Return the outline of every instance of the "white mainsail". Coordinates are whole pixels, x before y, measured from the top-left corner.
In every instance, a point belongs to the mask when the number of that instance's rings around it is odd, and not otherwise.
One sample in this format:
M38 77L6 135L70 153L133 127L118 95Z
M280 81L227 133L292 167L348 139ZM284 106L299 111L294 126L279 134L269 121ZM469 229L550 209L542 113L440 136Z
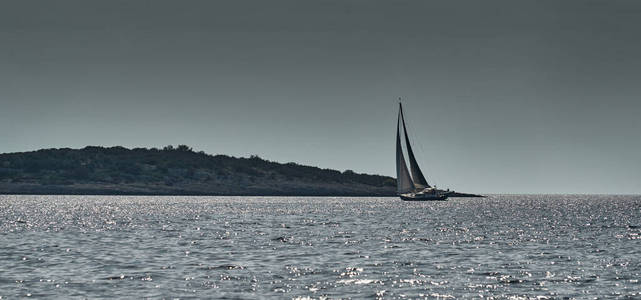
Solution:
M427 182L416 160L410 144L410 143L406 127L401 103L399 103L399 109L400 119L402 123L403 127L404 135L410 164L411 176L413 180L414 186L418 189L423 189L431 187Z
M400 132L401 113L399 110L399 114L397 122L396 150L396 158L397 180L397 194L412 192L415 190L415 187L406 164L405 161L401 145Z

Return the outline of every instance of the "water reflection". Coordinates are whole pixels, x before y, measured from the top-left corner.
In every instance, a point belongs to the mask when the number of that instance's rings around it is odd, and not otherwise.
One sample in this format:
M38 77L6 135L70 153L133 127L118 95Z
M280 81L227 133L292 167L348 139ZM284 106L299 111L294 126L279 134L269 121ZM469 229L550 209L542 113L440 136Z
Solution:
M119 298L162 297L169 298L208 297L249 298L382 298L521 297L641 297L640 274L641 197L633 196L495 196L485 199L458 199L446 202L410 203L390 198L164 197L40 196L0 196L0 266L0 295L4 298L40 297Z

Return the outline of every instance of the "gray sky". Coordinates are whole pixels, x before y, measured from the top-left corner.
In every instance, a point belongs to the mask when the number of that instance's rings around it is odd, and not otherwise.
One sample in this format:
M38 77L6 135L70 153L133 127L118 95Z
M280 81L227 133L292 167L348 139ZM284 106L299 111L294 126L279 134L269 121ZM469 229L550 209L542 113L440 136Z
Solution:
M397 97L403 97L415 151L428 179L441 187L483 193L641 193L641 2L637 1L303 1L90 1L0 1L0 153L48 148L122 145L128 147L161 147L168 144L186 144L209 153L242 156L257 154L266 159L395 176L394 149Z

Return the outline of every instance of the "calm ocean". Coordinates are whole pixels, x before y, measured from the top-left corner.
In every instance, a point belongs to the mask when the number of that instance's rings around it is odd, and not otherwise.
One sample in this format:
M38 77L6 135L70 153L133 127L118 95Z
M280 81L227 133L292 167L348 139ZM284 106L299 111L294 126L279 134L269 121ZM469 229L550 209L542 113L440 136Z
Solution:
M484 199L455 198L445 202L404 202L394 198L234 197L4 196L0 196L0 299L29 297L64 298L275 298L319 299L324 298L503 298L641 298L641 196L569 195L495 195Z

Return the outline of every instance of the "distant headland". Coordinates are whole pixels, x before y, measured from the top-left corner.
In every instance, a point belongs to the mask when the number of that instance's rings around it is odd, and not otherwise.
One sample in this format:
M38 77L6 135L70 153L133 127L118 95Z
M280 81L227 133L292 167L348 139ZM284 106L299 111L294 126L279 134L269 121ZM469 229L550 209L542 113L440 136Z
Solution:
M223 155L210 155L203 152L196 152L186 145L167 146L162 149L87 146L82 149L43 149L38 151L0 154L0 194L81 194L104 195L241 195L306 196L395 196L396 180L387 176L359 174L349 170L343 172L292 163L277 163L254 156L247 158L239 158Z

